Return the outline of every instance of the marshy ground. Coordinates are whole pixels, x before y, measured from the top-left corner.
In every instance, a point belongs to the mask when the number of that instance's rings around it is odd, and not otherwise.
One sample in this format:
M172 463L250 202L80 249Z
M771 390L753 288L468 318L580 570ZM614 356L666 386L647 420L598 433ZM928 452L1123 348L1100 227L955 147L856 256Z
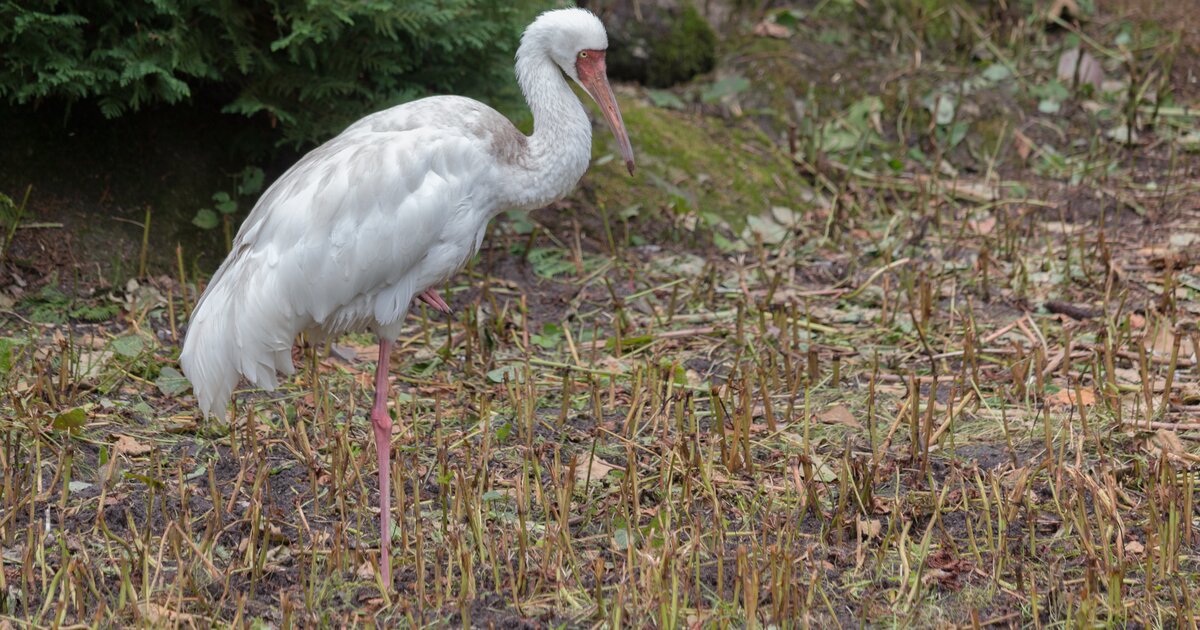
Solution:
M188 312L222 250L221 233L157 218L146 228L146 207L111 197L67 197L6 175L9 196L0 285L0 627L457 625L487 627L863 627L1196 627L1200 595L1200 45L1195 17L1170 2L1016 4L895 0L877 3L821 2L766 13L728 31L715 73L673 90L618 89L641 169L631 181L603 143L577 194L550 208L496 220L477 259L444 290L452 317L417 308L392 357L395 471L395 591L380 591L369 406L376 350L369 336L348 337L328 349L296 349L299 375L276 392L239 391L230 421L201 420L175 362ZM98 212L125 230L92 235L84 218ZM188 228L202 236L175 248Z

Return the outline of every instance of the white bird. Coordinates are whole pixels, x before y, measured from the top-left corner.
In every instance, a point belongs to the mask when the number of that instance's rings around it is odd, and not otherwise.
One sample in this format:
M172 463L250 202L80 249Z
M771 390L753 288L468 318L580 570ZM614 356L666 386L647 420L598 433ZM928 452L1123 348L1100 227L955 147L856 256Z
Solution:
M294 373L291 350L295 337L302 332L317 341L352 331L371 330L379 337L379 353L371 418L378 455L382 578L390 589L390 440L393 422L387 411L389 354L414 297L442 311L450 310L433 288L453 276L478 249L490 219L505 210L539 208L571 192L587 168L591 153L591 125L583 107L563 75L578 83L596 101L613 133L631 175L634 167L632 148L606 74L607 35L599 19L583 9L561 9L542 13L524 32L516 57L516 77L534 117L534 133L527 137L498 112L477 101L452 95L426 98L369 115L306 155L268 188L240 228L231 251L212 278L191 317L180 360L202 412L221 416L240 376L268 391L276 387L278 375Z

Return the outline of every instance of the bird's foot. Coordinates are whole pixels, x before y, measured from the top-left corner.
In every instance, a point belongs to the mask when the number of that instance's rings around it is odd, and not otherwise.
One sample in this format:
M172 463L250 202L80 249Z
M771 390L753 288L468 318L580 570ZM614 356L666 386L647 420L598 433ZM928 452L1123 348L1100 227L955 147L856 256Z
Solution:
M435 289L430 288L417 295L417 299L425 303L437 311L448 314L452 312L450 307L438 293Z

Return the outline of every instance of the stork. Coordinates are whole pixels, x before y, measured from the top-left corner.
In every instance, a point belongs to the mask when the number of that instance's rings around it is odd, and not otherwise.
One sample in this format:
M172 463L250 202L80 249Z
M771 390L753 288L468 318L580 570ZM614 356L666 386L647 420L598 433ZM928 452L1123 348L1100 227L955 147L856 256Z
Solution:
M290 350L299 332L317 342L354 331L372 330L380 341L371 419L378 458L380 518L380 573L387 588L391 588L390 440L394 423L387 410L389 354L415 298L443 312L450 309L434 288L452 277L479 248L489 220L504 210L539 208L571 192L588 167L591 153L591 125L583 106L563 76L577 82L596 103L612 131L631 176L635 167L632 148L606 74L607 35L601 21L584 9L560 9L541 13L524 32L516 57L516 77L534 118L533 134L527 137L496 110L474 100L456 96L432 96L368 115L303 157L267 189L241 226L229 254L212 277L191 316L179 361L203 414L221 416L240 377L267 391L275 389L278 376L295 372Z

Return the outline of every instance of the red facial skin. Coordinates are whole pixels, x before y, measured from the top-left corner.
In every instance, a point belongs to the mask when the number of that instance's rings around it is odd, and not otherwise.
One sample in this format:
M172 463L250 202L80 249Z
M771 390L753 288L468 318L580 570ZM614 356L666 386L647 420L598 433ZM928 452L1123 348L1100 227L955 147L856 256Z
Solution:
M634 159L632 150L622 117L607 78L605 56L606 50L583 50L578 53L576 60L576 71L580 82L596 102L605 118L617 141L619 149L631 175L634 171Z

